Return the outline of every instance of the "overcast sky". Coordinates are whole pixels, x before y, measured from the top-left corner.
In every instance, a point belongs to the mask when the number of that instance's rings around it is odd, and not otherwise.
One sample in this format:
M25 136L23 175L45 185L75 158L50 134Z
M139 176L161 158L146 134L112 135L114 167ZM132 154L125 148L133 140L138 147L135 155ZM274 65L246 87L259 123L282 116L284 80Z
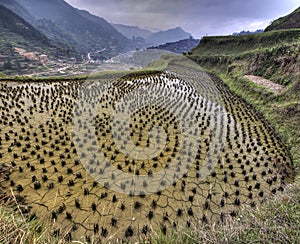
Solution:
M119 23L163 30L179 26L191 33L195 37L200 37L204 35L223 35L230 34L244 30L252 30L263 29L272 21L291 12L295 9L300 6L300 0L149 0L145 1L141 0L65 0L73 6L82 9L88 10L89 12L102 17L112 23Z

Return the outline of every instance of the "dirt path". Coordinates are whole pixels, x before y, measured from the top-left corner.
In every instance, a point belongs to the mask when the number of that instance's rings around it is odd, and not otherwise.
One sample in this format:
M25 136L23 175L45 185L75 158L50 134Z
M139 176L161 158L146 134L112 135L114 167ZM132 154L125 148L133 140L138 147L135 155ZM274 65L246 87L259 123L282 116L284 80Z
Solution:
M259 76L249 75L244 75L244 77L259 85L261 85L271 90L276 93L280 92L281 91L285 88L284 86L277 84L269 80Z

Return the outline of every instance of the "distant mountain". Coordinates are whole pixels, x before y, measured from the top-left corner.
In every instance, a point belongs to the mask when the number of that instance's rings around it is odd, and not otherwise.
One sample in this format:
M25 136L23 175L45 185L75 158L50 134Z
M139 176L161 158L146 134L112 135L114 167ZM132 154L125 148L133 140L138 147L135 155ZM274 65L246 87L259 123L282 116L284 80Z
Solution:
M73 46L78 50L84 53L100 50L106 48L110 56L113 56L117 54L121 51L126 51L131 44L130 41L109 24L107 21L102 18L93 15L85 11L74 8L63 0L14 0L20 5L24 7L36 21L35 26L52 38L56 38L61 41L68 43Z
M179 27L172 29L161 31L155 33L151 31L137 27L118 24L111 25L105 19L91 14L87 11L76 9L63 0L0 0L0 4L4 5L23 18L37 29L43 33L49 38L60 44L67 44L82 53L94 52L105 49L105 52L102 52L103 58L109 58L118 54L124 52L153 45L158 45L176 41L188 38L191 34L186 32Z
M154 32L144 29L134 26L129 26L121 24L112 24L114 28L115 28L121 33L128 38L131 39L134 37L141 37L145 39L152 35L153 33Z
M136 45L138 41L139 43L137 44L143 44L144 47L148 47L154 45L161 45L172 42L176 42L180 40L187 39L191 36L191 34L184 31L182 28L178 27L175 28L162 31L157 31L157 32L146 29L140 28L136 26L131 26L120 24L112 24L115 28L125 36L133 41L134 41Z
M170 42L177 42L175 41L186 39L193 35L190 34L190 33L185 32L182 28L178 27L171 29L169 29L164 31L160 31L156 33L153 34L146 39L147 42L156 45L162 44Z
M256 34L261 33L265 30L262 29L258 29L260 30L252 31L247 31L243 30L243 31L236 33L238 32L236 32L231 35L236 36L247 35L252 34Z
M180 53L188 52L192 49L196 47L199 43L200 40L191 38L187 38L189 39L180 40L176 42L167 43L162 45L149 47L148 49L157 49L164 50L172 52L182 54Z
M298 8L290 14L286 16L280 18L272 22L265 30L266 31L278 30L285 29L289 29L300 28L300 7Z

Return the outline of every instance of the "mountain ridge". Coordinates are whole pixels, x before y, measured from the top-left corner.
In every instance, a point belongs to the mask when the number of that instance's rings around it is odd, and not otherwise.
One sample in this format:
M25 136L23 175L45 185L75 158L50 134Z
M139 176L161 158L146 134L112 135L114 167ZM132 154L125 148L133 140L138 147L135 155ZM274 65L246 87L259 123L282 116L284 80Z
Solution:
M36 20L35 19L24 7L15 0L0 0L0 4L1 4L12 11L16 14L23 18L25 20L32 25L34 25Z
M27 22L21 17L10 10L4 6L0 4L0 13L1 20L0 18L1 27L9 30L10 31L20 35L25 39L28 40L38 40L47 45L48 44L49 45L50 44L48 39L47 38L47 37L37 30Z
M63 44L71 46L74 46L76 43L74 39L60 28L52 21L48 19L37 19L33 16L20 4L15 0L0 0L0 4L1 4L9 9L21 17L29 23L38 30L44 34L49 38L55 42L59 44Z

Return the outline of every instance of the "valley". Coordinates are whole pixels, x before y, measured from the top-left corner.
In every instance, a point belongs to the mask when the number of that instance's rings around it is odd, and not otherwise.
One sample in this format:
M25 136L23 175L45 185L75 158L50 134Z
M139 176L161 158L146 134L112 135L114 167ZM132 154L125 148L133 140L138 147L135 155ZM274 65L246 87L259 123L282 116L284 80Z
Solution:
M297 243L300 235L300 130L299 126L300 106L300 49L299 8L289 14L274 21L264 30L235 32L231 35L217 36L204 36L198 41L180 27L155 32L135 26L111 23L100 17L74 7L64 0L0 0L0 155L0 243L230 243Z

